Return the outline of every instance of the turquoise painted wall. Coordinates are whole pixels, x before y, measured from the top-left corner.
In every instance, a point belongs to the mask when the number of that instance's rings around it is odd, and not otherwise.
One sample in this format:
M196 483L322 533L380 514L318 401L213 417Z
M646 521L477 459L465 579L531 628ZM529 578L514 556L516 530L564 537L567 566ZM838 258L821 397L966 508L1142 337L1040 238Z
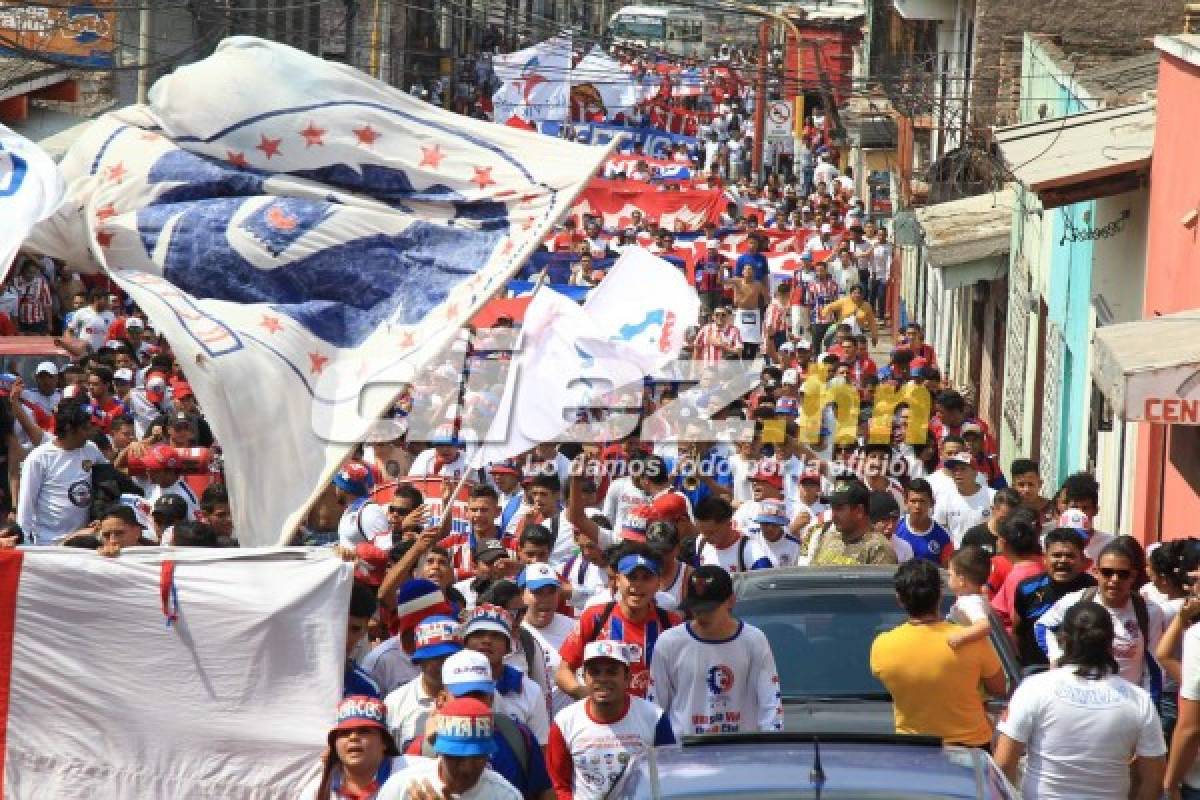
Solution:
M1043 212L1053 215L1051 261L1047 317L1062 329L1065 346L1061 366L1061 408L1058 475L1060 479L1083 468L1082 457L1088 395L1087 355L1089 344L1090 302L1092 278L1093 241L1074 242L1063 240L1069 218L1077 229L1088 229L1095 221L1095 202L1089 201ZM1083 221L1084 213L1089 215L1090 223Z
M1083 468L1082 458L1089 385L1087 370L1093 255L1093 242L1072 242L1064 239L1067 218L1079 229L1088 229L1095 224L1095 202L1087 201L1060 208L1041 211L1043 236L1052 237L1049 246L1025 255L1031 262L1031 274L1046 276L1048 317L1062 332L1064 347L1059 374L1045 376L1045 381L1056 381L1061 388L1058 428L1059 433L1057 474L1060 479ZM1019 112L1021 122L1055 119L1100 107L1099 103L1083 94L1073 79L1073 65L1056 63L1034 38L1026 35L1022 60L1022 94ZM1014 224L1014 234L1018 235L1024 226ZM1083 221L1087 213L1091 222Z

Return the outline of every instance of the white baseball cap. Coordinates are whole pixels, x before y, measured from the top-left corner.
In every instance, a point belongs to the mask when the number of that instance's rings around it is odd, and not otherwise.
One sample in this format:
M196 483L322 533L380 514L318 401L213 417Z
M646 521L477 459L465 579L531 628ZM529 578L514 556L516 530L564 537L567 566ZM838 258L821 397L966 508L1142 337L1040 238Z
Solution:
M41 374L45 373L56 376L60 373L55 363L50 361L45 361L38 364L34 374Z
M145 325L142 319L137 317L129 317L126 321L125 326L127 330L144 330Z
M131 369L127 368L119 368L113 374L113 379L119 381L126 381L132 383L133 381L133 373Z
M464 649L448 657L442 666L442 680L447 691L454 696L458 697L470 692L483 692L494 695L495 687L490 662L486 656L476 651Z
M531 563L524 568L518 577L517 584L521 587L533 591L550 586L559 587L560 583L559 577L550 565L545 563Z
M781 382L784 385L799 385L799 371L793 368L789 368L782 373Z
M628 666L631 662L627 646L623 642L606 640L599 640L588 643L584 649L583 660L584 664L594 659L609 659L617 661Z

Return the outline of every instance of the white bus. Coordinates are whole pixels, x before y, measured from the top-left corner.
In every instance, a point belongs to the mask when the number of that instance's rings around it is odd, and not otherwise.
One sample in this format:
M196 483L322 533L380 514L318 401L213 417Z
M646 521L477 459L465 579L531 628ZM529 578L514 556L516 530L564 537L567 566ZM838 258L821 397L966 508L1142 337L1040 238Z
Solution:
M654 49L673 55L689 57L706 57L712 49L711 34L711 23L706 22L705 15L701 12L677 7L637 6L627 6L615 12L610 19L609 28L613 43L618 45Z

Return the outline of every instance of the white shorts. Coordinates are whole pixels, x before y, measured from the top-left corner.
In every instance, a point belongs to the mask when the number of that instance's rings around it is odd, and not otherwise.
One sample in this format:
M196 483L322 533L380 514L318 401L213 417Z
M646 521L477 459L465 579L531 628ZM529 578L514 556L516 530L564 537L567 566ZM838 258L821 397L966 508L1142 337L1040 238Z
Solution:
M790 315L790 324L792 336L796 338L800 337L807 331L810 326L810 309L805 306L793 306L789 309Z
M761 316L759 310L734 309L735 324L744 344L762 344L762 329Z

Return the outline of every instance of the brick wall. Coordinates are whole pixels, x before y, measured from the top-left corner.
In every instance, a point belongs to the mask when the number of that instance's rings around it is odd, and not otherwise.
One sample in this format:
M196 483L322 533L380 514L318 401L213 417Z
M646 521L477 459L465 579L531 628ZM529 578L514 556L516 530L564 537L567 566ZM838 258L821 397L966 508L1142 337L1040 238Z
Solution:
M975 29L975 49L972 67L972 121L978 125L1015 123L1020 85L1021 33L1037 31L1053 32L1064 50L1106 50L1127 56L1150 49L1149 39L1156 34L1178 32L1183 27L1185 0L997 0L976 0Z

